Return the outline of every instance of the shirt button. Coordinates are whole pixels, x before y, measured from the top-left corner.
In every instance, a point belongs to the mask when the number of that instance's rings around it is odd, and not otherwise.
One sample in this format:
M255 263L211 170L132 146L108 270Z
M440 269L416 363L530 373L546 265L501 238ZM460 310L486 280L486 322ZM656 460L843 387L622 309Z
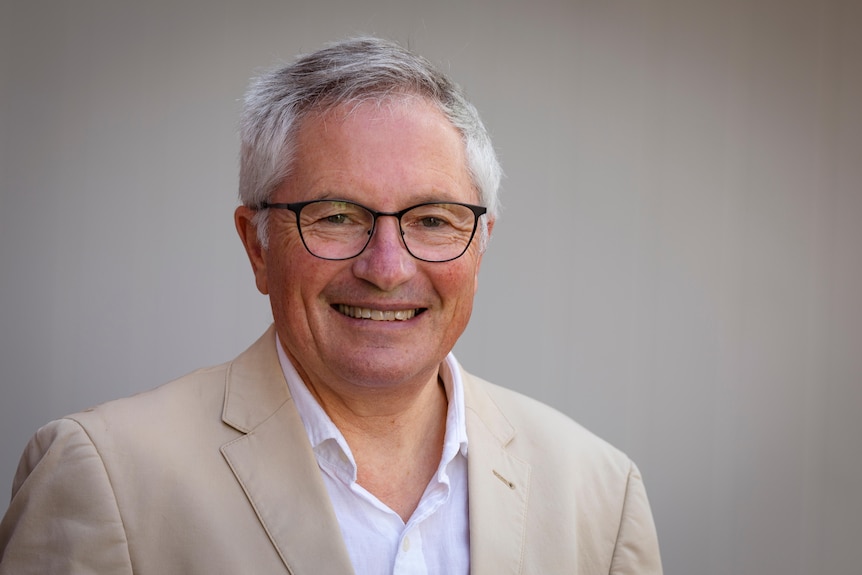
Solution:
M402 549L404 552L408 552L410 548L410 541L409 537L405 537L402 543Z

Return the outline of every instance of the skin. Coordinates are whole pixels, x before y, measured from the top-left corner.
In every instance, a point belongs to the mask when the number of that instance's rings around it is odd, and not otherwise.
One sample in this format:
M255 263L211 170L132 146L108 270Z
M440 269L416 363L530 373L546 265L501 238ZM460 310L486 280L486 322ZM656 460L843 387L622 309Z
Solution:
M268 249L261 248L252 219L254 212L241 205L235 212L236 226L251 261L258 290L270 297L276 328L285 351L302 378L345 437L357 461L359 482L407 520L439 463L445 427L446 396L438 380L439 366L467 325L470 316L482 258L476 238L463 256L450 262L432 263L415 260L402 244L396 218L382 217L366 250L356 258L342 261L325 261L309 254L300 240L293 211L271 210ZM326 198L353 200L378 211L392 212L429 200L479 203L468 173L464 145L457 131L434 105L415 98L336 109L306 119L298 134L298 150L292 174L274 193L271 202L292 202ZM348 317L336 310L338 304L381 310L422 310L407 321L378 321Z

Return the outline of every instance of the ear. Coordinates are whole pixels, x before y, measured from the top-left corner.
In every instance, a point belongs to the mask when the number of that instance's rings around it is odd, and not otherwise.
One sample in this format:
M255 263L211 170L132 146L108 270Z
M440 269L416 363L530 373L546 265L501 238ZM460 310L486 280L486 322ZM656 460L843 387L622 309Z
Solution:
M487 225L488 242L490 239L492 235L493 228L496 220L492 218L489 218Z
M241 204L235 211L235 226L249 258L255 277L256 285L259 291L263 294L268 294L268 289L266 257L266 251L260 243L258 236L257 227L252 220L257 212Z

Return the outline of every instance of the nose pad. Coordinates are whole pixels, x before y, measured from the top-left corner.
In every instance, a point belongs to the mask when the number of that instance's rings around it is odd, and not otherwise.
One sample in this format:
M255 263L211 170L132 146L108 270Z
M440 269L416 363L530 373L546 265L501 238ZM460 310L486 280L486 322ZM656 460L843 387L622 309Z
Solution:
M366 249L371 248L376 242L387 241L388 237L393 237L397 238L397 242L404 251L407 251L400 224L397 218L389 216L382 216L377 218L373 228L368 233L370 237L368 245ZM389 227L395 227L391 231ZM392 223L388 223L390 219Z
M397 218L385 217L378 219L372 233L369 243L363 252L355 261L353 268L354 275L367 281L386 291L393 289L409 280L416 272L416 261L406 248Z

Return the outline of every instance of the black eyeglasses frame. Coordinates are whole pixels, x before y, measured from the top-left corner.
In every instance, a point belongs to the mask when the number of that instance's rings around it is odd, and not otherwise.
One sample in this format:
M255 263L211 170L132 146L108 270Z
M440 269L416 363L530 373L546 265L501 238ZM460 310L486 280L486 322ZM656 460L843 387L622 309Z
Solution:
M379 217L383 216L396 217L404 247L411 256L418 260L431 263L444 263L460 258L467 250L472 242L478 227L478 218L487 213L487 207L467 203L447 201L430 201L417 204L396 212L383 212L375 210L353 201L338 199L318 199L309 201L286 203L277 203L261 202L254 210L275 209L282 209L294 212L298 231L303 244L309 254L320 259L331 261L342 261L352 259L362 254L370 242L376 228L376 224ZM443 260L429 260L418 256L412 252L403 237L404 233L401 223L402 216L415 208L436 204L450 204L459 205L470 209L474 215L473 229L470 236L463 249L457 256ZM352 256L341 258L330 258L321 256L313 252L306 243L300 222L300 212L305 206L323 202L342 202L357 206L372 214L372 224L366 241L358 253Z

